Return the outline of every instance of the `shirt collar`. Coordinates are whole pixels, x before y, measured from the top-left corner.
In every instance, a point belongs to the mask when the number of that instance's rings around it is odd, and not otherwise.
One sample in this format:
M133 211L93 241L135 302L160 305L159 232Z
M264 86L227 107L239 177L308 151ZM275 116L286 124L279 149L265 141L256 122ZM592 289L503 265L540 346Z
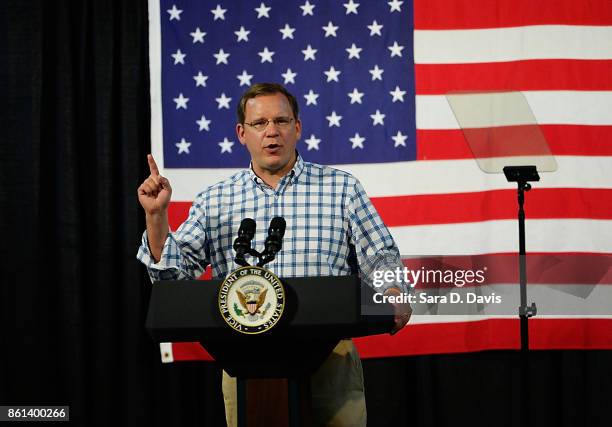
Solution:
M288 174L281 178L281 180L285 179L285 176L289 175L291 180L293 183L297 182L298 177L300 176L304 169L304 162L301 156L296 149L296 161L291 171L288 172ZM257 184L261 184L264 182L256 174L253 169L252 164L252 160L249 165L248 172L251 180Z

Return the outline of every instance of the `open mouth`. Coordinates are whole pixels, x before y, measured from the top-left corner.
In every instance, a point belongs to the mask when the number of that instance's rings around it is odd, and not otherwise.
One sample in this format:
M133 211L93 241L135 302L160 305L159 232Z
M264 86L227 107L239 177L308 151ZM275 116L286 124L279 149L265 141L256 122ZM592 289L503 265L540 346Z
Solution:
M278 152L282 149L282 146L278 144L270 144L264 147L264 151L270 154L274 154Z

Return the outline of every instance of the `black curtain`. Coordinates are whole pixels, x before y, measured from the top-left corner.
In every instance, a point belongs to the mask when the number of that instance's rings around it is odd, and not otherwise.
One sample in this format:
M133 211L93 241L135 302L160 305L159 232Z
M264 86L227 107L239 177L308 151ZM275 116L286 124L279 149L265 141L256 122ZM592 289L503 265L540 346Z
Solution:
M144 320L151 285L135 256L145 222L135 194L138 184L146 175L146 158L150 145L147 15L147 0L131 1L26 1L14 0L5 6L3 87L7 89L8 107L3 117L0 176L3 183L0 213L2 241L1 348L0 404L43 404L70 405L73 425L219 425L224 417L217 370L208 365L161 366L158 347L144 334Z
M150 341L143 328L150 287L144 268L134 258L145 222L136 198L136 188L147 175L146 155L150 146L147 1L79 0L72 1L16 0L3 3L1 53L2 122L0 152L0 267L0 405L69 405L72 425L216 426L224 423L219 370L210 364L190 363L161 365L158 346ZM523 380L518 352L490 352L364 361L370 426L443 426L466 422L475 425L526 425L525 416L532 418L532 425L578 426L609 425L612 418L612 357L609 351L551 351L531 353L529 381ZM529 407L521 404L524 390L529 391Z

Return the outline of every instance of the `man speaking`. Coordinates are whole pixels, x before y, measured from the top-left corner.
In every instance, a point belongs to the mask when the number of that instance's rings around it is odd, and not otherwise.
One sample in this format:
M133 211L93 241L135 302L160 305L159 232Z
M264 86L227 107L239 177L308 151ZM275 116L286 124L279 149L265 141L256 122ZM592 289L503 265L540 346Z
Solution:
M253 218L258 226L252 243L257 247L263 245L268 224L275 217L285 218L286 226L282 249L266 267L279 277L359 275L369 285L374 271L402 266L398 250L389 232L371 203L359 181L348 173L325 166L305 162L295 149L302 129L296 98L280 84L262 83L251 86L242 96L238 106L236 132L241 144L247 148L251 157L251 167L205 189L197 195L186 221L173 233L169 231L167 210L172 191L169 180L161 176L152 155L148 156L150 175L138 188L138 197L146 215L146 229L137 258L145 264L152 280L196 279L210 263L213 278L222 279L241 266L234 261L233 240L244 218ZM311 380L314 425L366 426L366 412L362 369L358 354L351 340L342 340ZM228 425L236 425L236 380L223 373L223 391ZM396 304L394 333L405 326L410 316L410 307ZM377 290L390 294L399 293L400 289L388 285Z

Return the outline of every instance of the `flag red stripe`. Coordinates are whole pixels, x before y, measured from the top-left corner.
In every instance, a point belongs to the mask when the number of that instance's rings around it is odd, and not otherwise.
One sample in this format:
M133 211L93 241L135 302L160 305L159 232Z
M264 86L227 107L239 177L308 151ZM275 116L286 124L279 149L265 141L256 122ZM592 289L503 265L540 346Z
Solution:
M609 90L612 86L612 60L580 60L552 59L550 60L532 60L486 63L446 64L415 64L415 86L418 94L444 94L450 91L463 90L519 90L523 91L536 90Z
M612 345L612 319L536 319L530 319L530 348L537 350L562 349L610 349Z
M485 321L421 324L410 325L394 336L384 335L379 335L354 339L355 343L362 358L373 358L415 355L451 353L457 353L495 349L516 349L520 344L519 323L513 319L496 319Z
M527 275L530 285L542 284L547 285L562 284L577 285L612 285L612 253L548 253L530 252L527 267ZM429 269L462 270L477 270L484 269L486 272L484 285L505 284L519 283L518 270L518 259L516 253L488 253L490 254L429 256L403 259L404 265L413 270L418 270L423 267ZM198 280L211 280L212 276L209 266ZM466 287L479 285L465 283Z
M354 339L362 358L370 358L426 354L455 353L497 349L520 349L519 319L493 319L483 321L436 324L420 324L410 325L394 336L383 335ZM609 349L612 345L612 319L534 319L529 320L530 349Z
M414 0L414 29L419 30L437 30L478 28L511 27L533 25L608 25L612 14L612 2L608 0L591 0L587 2L571 0L517 0Z
M548 253L530 252L527 267L527 275L530 285L543 284L547 285L558 284L583 285L612 285L612 253L564 253L558 252ZM476 270L486 268L487 272L485 284L498 284L519 283L517 266L518 262L517 253L487 253L489 254L465 255L448 255L435 257L407 258L403 260L404 265L412 269L418 269L429 266L438 269L441 262L448 268L459 268ZM210 265L197 280L212 280L212 274Z
M612 285L612 253L533 253L529 252L526 272L531 286L541 284L548 285ZM427 271L438 270L456 271L461 270L484 270L485 281L481 284L465 284L466 287L475 286L501 284L519 284L519 273L518 269L519 261L517 253L498 253L493 254L438 256L431 256L403 259L404 265L412 270L417 271L424 267Z
M566 125L539 125L547 141L553 155L604 156L612 156L612 126ZM417 160L441 160L474 158L461 130L457 129L434 130L417 129Z
M479 192L385 197L373 197L372 202L388 227L416 225L460 223L491 220L516 219L516 191L512 189L504 189ZM612 189L554 188L543 189L533 188L528 207L530 219L569 218L612 219ZM171 229L175 230L187 217L191 202L172 202L169 208L169 221Z
M436 160L467 159L474 157L461 129L417 129L416 136L416 142L417 160Z
M362 358L398 357L403 356L471 352L496 349L520 349L519 319L490 319L481 321L426 324L416 324L410 325L392 337L388 335L381 335L354 339ZM534 318L529 320L530 348L534 350L567 349L580 349L585 350L608 349L612 347L612 319L542 319ZM187 343L172 343L174 361L205 360L213 360L197 341Z
M371 198L373 203L387 226L399 226L460 223L507 219L515 219L517 214L516 190L512 189L479 192ZM529 219L570 218L612 219L612 189L555 188L543 189L536 188L531 191L534 196L529 198Z
M199 342L178 342L176 343L172 343L172 349L174 361L203 360L213 361L214 359L210 355L202 346Z
M180 201L174 202L174 201L169 204L168 213L169 227L170 225L171 230L175 230L187 219L188 215L192 202Z

